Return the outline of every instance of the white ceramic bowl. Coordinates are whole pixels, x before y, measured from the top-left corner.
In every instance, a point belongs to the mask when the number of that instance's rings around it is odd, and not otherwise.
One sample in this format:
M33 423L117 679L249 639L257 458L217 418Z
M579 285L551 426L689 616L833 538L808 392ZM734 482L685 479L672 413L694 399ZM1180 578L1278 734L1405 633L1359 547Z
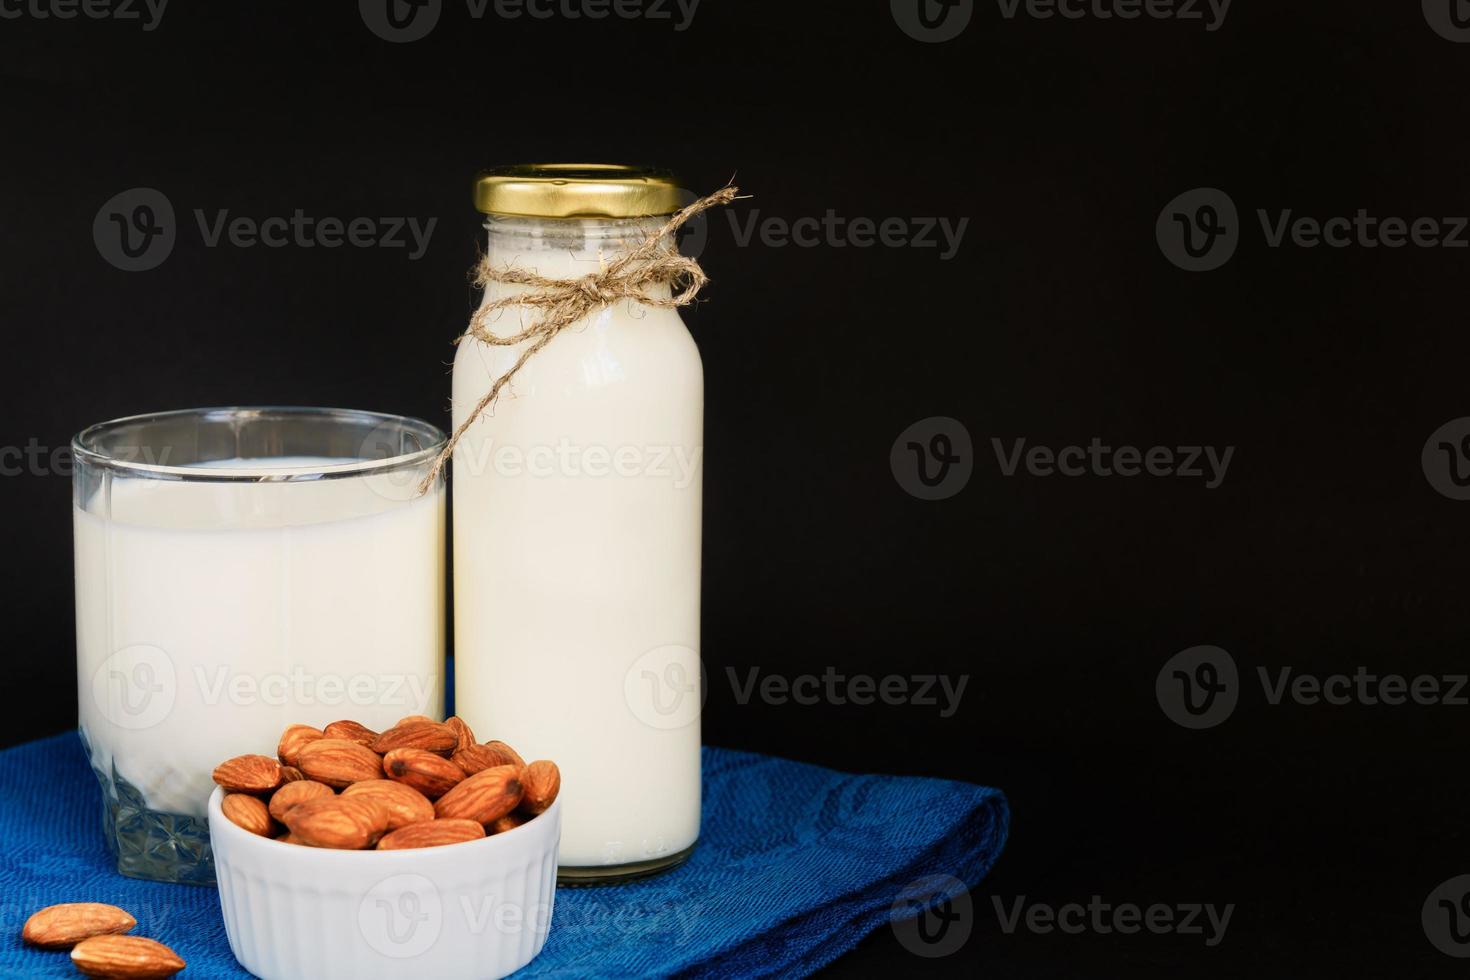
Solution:
M528 964L541 950L548 934L554 897L560 827L560 800L545 813L514 830L467 843L400 851L339 851L282 843L246 832L223 816L220 807L224 792L217 787L209 801L209 826L220 899L230 946L239 963L262 980L365 980L372 977L447 980L503 977Z

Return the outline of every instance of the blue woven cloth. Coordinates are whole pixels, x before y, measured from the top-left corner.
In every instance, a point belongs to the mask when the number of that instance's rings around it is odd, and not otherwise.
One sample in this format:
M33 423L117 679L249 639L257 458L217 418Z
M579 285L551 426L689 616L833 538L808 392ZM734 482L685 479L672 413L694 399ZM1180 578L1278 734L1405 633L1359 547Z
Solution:
M1009 809L998 790L932 779L850 775L766 756L707 747L704 754L704 816L700 844L685 866L655 879L622 886L558 890L551 935L543 952L520 976L799 976L811 973L849 949L873 929L888 923L895 900L913 881L931 875L950 875L972 887L986 874L1004 845ZM99 790L74 733L0 751L0 977L76 977L67 955L23 947L19 928L33 910L62 901L101 901L125 907L139 920L135 932L168 943L189 963L184 978L249 977L229 953L215 889L129 880L115 873L102 841Z

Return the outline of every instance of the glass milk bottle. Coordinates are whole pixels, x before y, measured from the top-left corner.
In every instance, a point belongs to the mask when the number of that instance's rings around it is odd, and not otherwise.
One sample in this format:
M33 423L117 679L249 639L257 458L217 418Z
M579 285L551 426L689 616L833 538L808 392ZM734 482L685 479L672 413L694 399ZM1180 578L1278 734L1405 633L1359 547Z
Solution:
M560 859L563 882L623 881L674 866L686 858L698 835L700 812L700 608L703 378L697 347L676 310L623 300L599 309L560 333L524 364L488 411L469 426L453 455L456 711L473 726L515 746L526 759L551 758L561 766L564 815ZM486 214L488 261L554 279L577 279L639 242L682 204L678 185L662 174L625 167L568 165L506 168L483 175L476 188L477 207ZM493 346L467 337L459 347L453 374L453 422L457 428L527 345ZM537 321L539 310L519 304L497 311L485 326L497 339L514 336ZM527 286L490 283L485 302L523 292ZM648 295L668 299L668 286L652 286Z

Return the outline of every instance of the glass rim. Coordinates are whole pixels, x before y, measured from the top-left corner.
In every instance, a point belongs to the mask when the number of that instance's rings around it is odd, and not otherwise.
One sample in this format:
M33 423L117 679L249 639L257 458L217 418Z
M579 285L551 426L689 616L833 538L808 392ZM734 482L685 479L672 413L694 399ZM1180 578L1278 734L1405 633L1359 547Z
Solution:
M414 417L366 410L307 406L221 406L143 413L96 423L81 430L70 441L75 462L144 478L225 483L301 482L357 477L383 473L424 464L437 456L449 439L445 432L431 423ZM372 427L393 426L420 434L428 445L416 451L382 459L343 458L343 463L314 465L289 472L264 473L252 468L225 469L195 465L172 465L121 458L95 446L100 438L127 425L142 425L192 417L205 421L313 418L330 421L366 423Z

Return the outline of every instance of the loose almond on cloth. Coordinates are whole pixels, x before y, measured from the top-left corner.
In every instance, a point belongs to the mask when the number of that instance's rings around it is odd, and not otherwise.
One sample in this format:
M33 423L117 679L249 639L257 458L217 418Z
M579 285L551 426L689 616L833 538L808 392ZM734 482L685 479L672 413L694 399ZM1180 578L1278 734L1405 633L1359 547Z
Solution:
M170 977L184 969L187 964L173 950L159 942L139 936L115 935L102 935L85 940L72 949L70 956L74 966L84 975L105 980L152 980Z
M128 933L136 924L136 919L128 912L116 906L99 903L80 902L54 905L39 910L28 918L22 929L22 939L29 944L48 949L65 949L93 936Z

